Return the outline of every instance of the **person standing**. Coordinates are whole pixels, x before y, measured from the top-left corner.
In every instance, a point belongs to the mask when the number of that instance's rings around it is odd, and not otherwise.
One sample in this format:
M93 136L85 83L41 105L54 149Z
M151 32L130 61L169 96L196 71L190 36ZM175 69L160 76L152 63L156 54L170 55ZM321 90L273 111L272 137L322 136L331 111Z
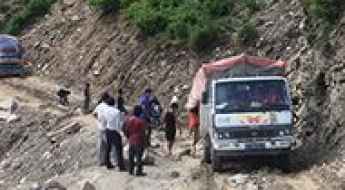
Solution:
M88 114L90 110L89 111L90 101L90 83L87 82L85 85L84 90L84 103L83 110L84 114Z
M63 87L59 89L57 93L57 95L59 98L59 103L64 106L68 106L69 104L68 96L71 94L70 90L69 90L65 87Z
M153 96L152 95L152 90L149 88L145 90L144 94L140 96L139 101L139 105L141 106L142 110L142 112L140 116L144 121L146 126L146 137L145 141L146 147L150 147L151 145L151 135L152 131L151 120L151 115L150 117L151 112Z
M126 135L129 140L129 169L128 171L130 175L134 175L134 171L136 176L142 176L146 175L143 171L143 164L142 159L144 151L145 137L145 123L140 117L142 110L141 106L137 105L138 106L135 106L133 111L133 115L128 118L125 123L125 128L124 130ZM137 166L137 169L135 173L134 169L135 171L135 166Z
M199 120L198 111L198 107L195 107L190 110L189 109L188 118L188 128L190 129L190 133L191 133L193 137L192 148L192 155L195 156L196 152L196 145L199 140Z
M119 89L118 92L117 106L120 112L125 113L123 114L127 114L127 111L125 107L125 101L123 97L123 93L122 89Z
M177 120L177 118L178 104L174 103L170 105L170 111L166 113L164 120L166 137L167 143L168 155L170 156L172 155L172 151L176 136ZM179 127L179 128L180 132L180 136L182 133L181 127Z
M105 100L106 106L103 113L106 123L106 128L105 133L106 131L107 147L106 145L105 163L107 168L110 169L115 168L112 164L110 159L112 147L115 147L116 151L117 163L120 171L125 171L125 169L123 157L123 147L121 133L122 129L121 122L121 116L120 111L116 108L115 107L115 99L112 97L110 97Z
M93 115L97 118L98 124L98 131L97 150L97 157L98 163L100 166L104 166L105 164L105 155L107 143L106 137L106 133L105 132L107 123L103 113L107 105L105 103L108 98L110 98L110 96L108 93L104 93L101 98L98 104L93 113Z

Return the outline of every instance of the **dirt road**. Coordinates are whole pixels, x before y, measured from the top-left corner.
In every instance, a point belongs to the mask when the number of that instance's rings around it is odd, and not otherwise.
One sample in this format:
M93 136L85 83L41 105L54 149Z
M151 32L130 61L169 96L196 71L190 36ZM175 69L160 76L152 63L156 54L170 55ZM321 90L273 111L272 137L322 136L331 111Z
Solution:
M186 130L182 136L177 136L177 143L173 157L166 157L166 148L163 132L154 131L153 144L158 145L151 149L151 154L154 158L155 164L151 166L146 166L144 170L148 173L147 177L139 178L131 177L126 173L122 173L115 171L111 171L95 166L82 167L70 173L66 172L54 178L70 190L77 190L82 189L83 184L87 181L91 182L98 190L109 190L109 187L116 187L118 189L134 190L135 189L156 189L179 190L185 189L206 190L210 189L229 190L257 190L261 189L274 190L322 190L332 189L320 178L318 173L312 173L312 170L308 169L289 173L282 173L279 169L267 167L250 168L231 170L221 173L212 173L208 166L201 163L202 145L199 144L197 158L192 158L189 154L191 141L187 134ZM57 86L54 82L46 79L36 77L32 77L25 79L8 79L0 81L0 102L16 96L21 104L41 112L48 112L57 115L62 115L68 111L68 108L58 106L55 97ZM95 119L90 116L79 115L70 117L65 119L64 125L68 125L69 123L78 122L82 127L81 131L77 138L68 139L67 143L94 143L97 132ZM13 189L29 189L27 188L38 181L24 181ZM71 104L77 104L83 98L77 93L73 93ZM81 159L95 160L95 158L89 155ZM88 148L94 152L95 146ZM70 149L73 152L77 150Z

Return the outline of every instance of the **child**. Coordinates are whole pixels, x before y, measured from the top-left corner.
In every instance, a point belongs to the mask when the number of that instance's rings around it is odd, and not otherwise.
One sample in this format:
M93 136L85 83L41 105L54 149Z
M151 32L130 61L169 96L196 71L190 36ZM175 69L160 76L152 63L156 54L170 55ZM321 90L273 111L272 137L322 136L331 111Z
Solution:
M170 156L172 155L172 151L175 140L176 135L177 119L176 120L177 114L178 106L176 103L172 103L170 107L171 110L170 111L166 113L164 120L166 136L167 141L168 155ZM182 133L182 132L180 127L179 126L180 134Z
M198 111L198 107L195 107L190 110L188 114L188 122L189 120L188 126L190 130L190 131L193 135L192 154L194 157L196 153L196 145L199 139L199 120Z

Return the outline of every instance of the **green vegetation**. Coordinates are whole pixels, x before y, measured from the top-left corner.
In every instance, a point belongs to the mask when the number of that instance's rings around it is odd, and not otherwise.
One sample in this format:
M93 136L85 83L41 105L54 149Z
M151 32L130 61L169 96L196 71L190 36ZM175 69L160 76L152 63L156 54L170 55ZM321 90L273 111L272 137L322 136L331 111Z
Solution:
M20 32L23 28L29 24L33 23L38 18L48 13L52 4L57 0L28 0L24 1L24 7L22 12L16 15L13 15L0 29L1 32L15 35L20 33Z
M321 19L328 24L335 24L344 13L345 9L345 5L344 0L304 0L304 5L308 12L313 16Z
M332 30L335 28L339 20L343 16L345 9L345 3L341 0L302 0L305 9L308 16L308 41L312 44L318 44L319 48L323 46L322 44L327 44Z
M229 31L237 32L242 31L246 33L242 36L244 41L255 40L256 35L255 24L250 22L251 26L245 22L249 20L254 12L260 9L264 1L254 0L174 0L121 0L121 7L126 10L129 19L147 35L151 36L163 33L168 35L170 39L186 43L191 47L197 50L201 50L206 48L216 41L220 37ZM247 26L240 30L237 29L241 26L236 25L235 20L241 20L240 24L244 22Z
M120 3L119 0L88 0L88 4L92 7L93 7L106 13L116 10L120 7Z
M255 23L249 21L245 23L244 23L240 28L238 33L241 41L246 44L247 43L249 43L253 41L257 38L257 33Z

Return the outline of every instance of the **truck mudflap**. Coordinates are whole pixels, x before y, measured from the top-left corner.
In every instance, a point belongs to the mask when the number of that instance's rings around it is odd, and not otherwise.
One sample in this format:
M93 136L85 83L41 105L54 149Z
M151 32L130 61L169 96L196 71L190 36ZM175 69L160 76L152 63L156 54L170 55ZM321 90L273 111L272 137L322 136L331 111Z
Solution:
M235 140L220 140L212 139L212 144L217 155L222 156L227 156L258 155L275 155L285 153L291 151L296 142L294 137L285 137L272 139L264 141L243 141L239 142Z

